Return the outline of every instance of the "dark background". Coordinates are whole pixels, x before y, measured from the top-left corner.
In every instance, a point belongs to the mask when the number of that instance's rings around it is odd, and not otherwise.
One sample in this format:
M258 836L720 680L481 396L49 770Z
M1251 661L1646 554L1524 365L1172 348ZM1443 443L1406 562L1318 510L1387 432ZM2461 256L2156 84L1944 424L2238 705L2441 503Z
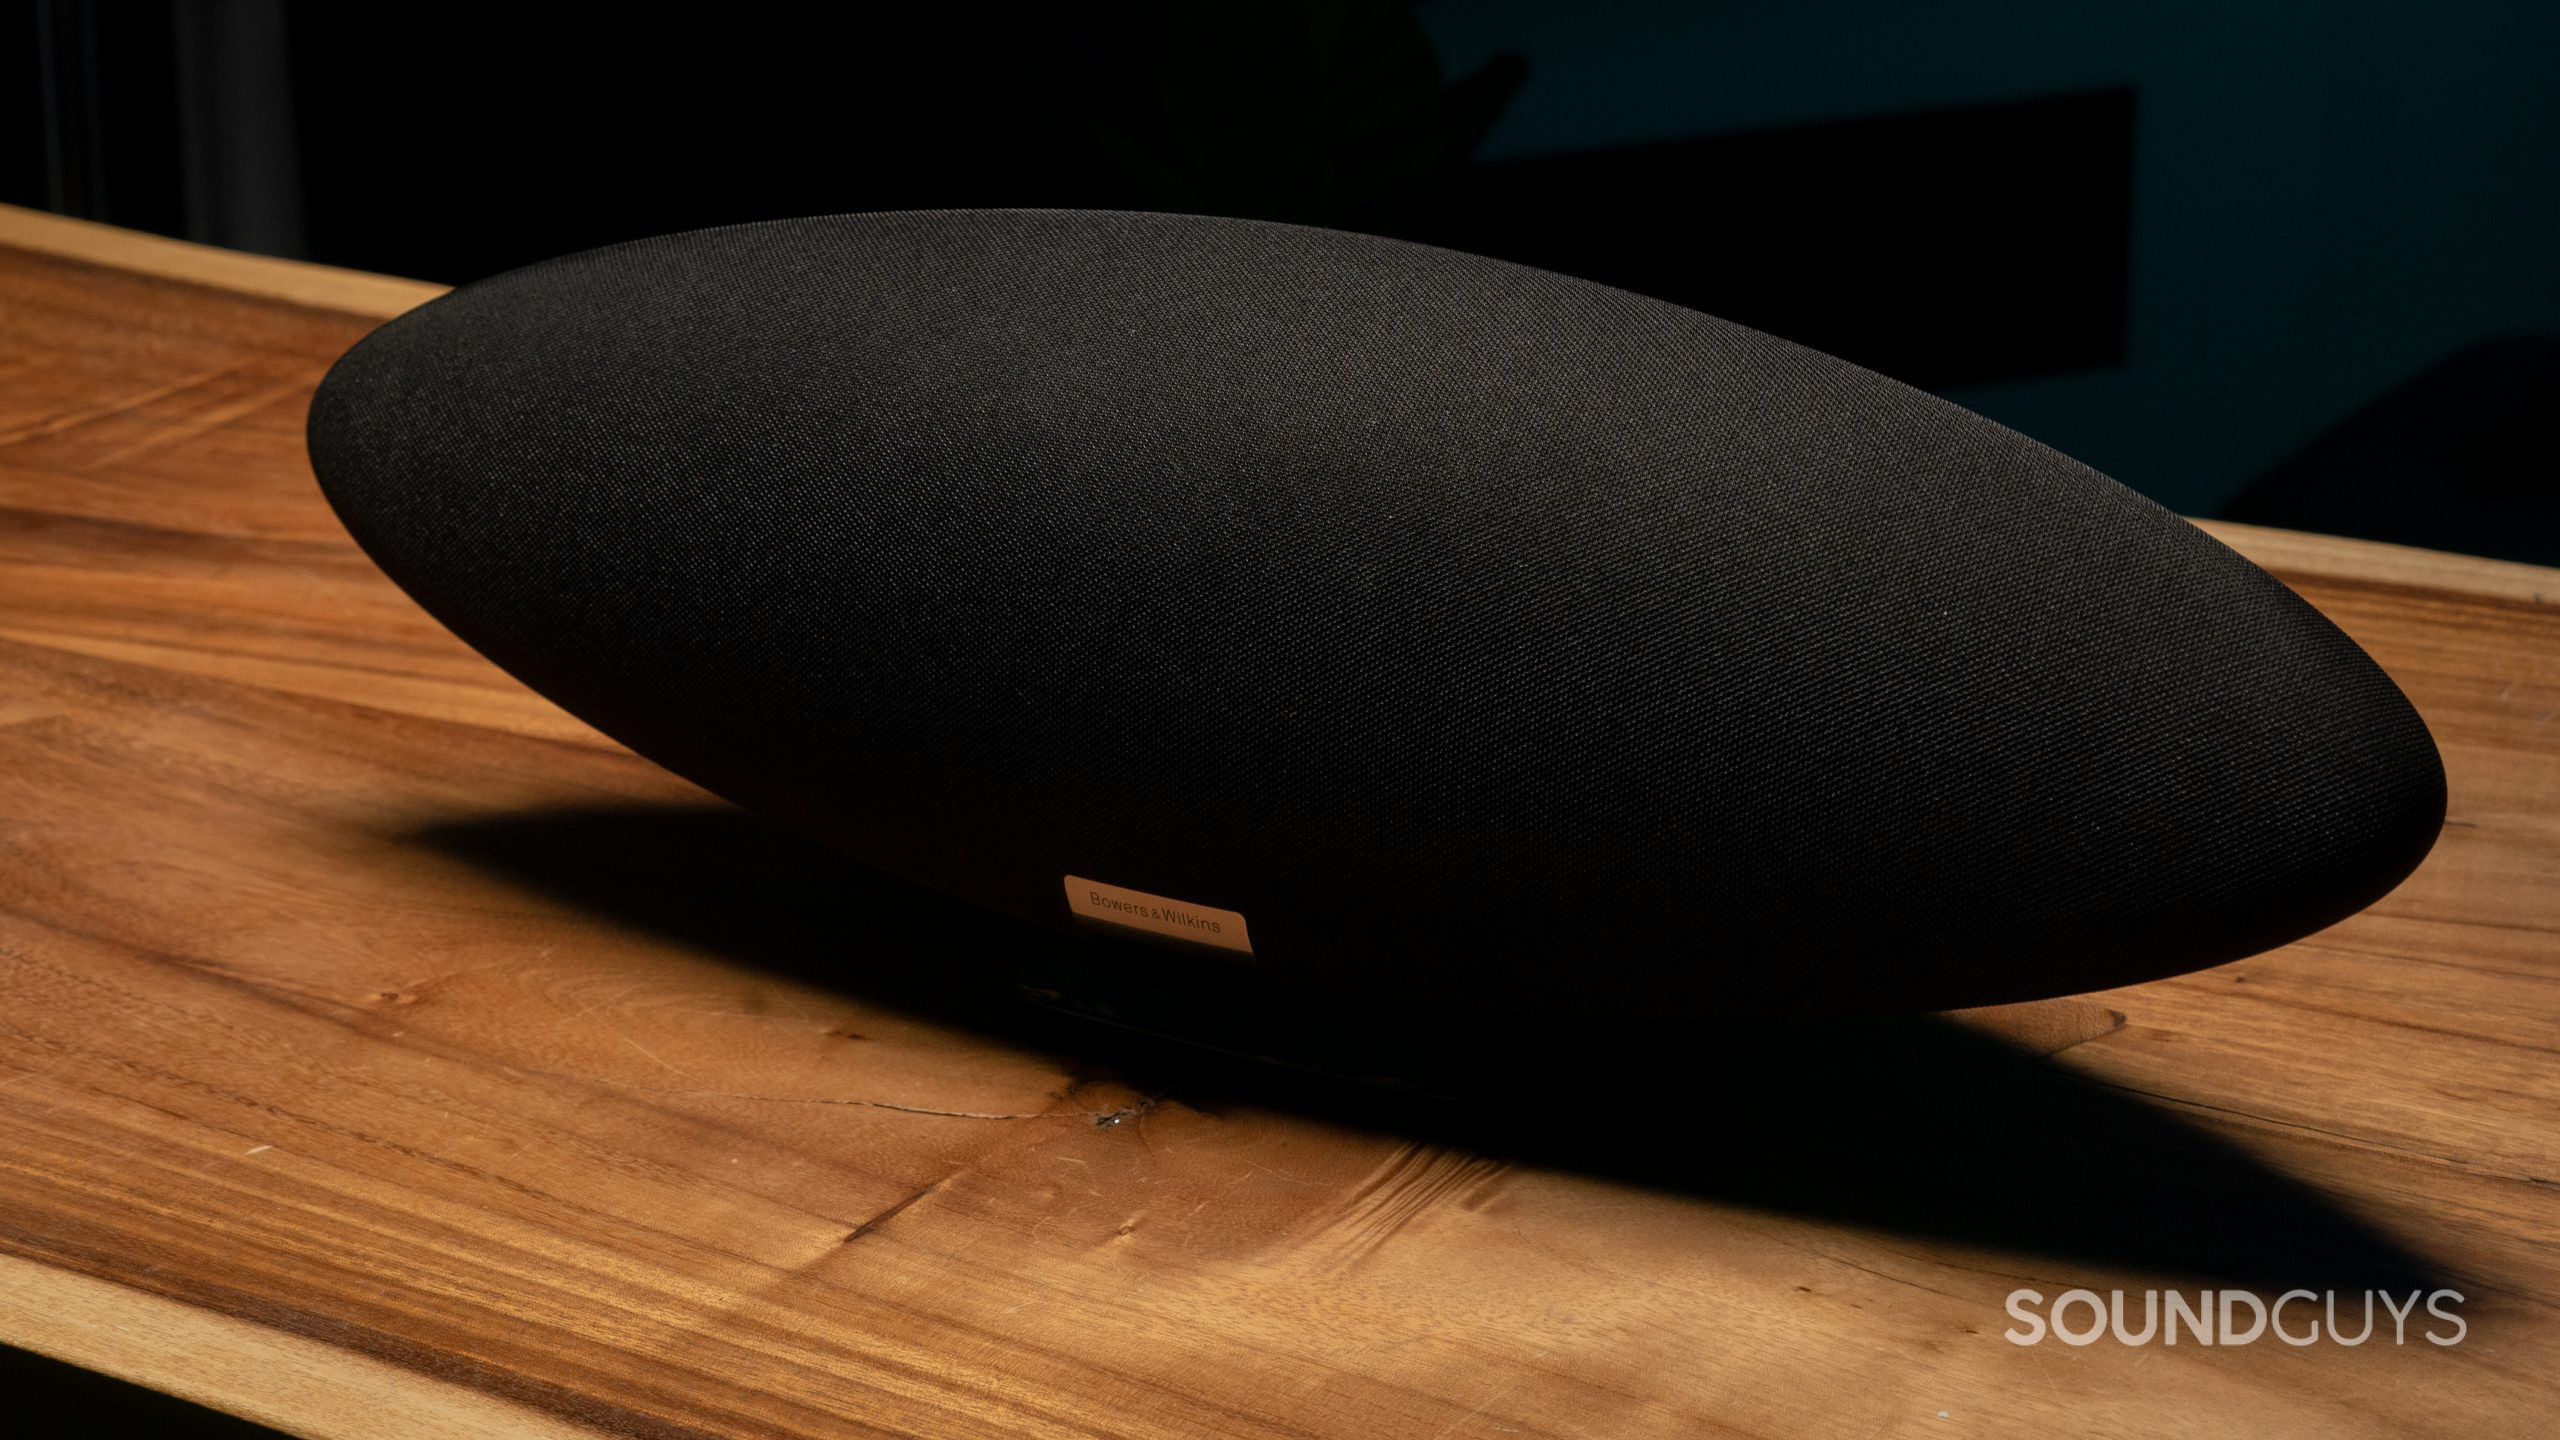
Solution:
M1124 0L1093 4L632 9L264 0L22 0L0 38L0 199L245 249L454 282L588 245L681 228L798 214L931 206L1066 205L1228 213L1376 231L1512 257L1662 296L1818 346L1947 395L2084 459L2182 511L2560 562L2560 128L2560 7L2543 0L2155 0L2056 5L2044 0L1800 0L1786 5L1655 0Z

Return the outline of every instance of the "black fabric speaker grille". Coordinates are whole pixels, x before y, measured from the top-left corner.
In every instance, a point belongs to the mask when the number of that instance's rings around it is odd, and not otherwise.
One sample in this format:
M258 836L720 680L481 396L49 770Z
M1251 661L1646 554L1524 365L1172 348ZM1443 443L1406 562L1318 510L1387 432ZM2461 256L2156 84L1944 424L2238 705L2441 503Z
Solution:
M313 405L314 465L358 540L439 618L507 669L656 761L892 871L1023 915L1064 924L1066 873L1245 913L1259 966L1296 979L1523 1006L1954 1005L2072 990L2210 964L2308 932L2376 898L2425 853L2443 809L2442 774L2424 726L2386 676L2318 613L2195 528L2081 466L1986 420L1828 357L1671 305L1517 266L1381 239L1237 221L1133 214L974 212L837 217L703 232L595 251L484 281L389 324L338 365Z

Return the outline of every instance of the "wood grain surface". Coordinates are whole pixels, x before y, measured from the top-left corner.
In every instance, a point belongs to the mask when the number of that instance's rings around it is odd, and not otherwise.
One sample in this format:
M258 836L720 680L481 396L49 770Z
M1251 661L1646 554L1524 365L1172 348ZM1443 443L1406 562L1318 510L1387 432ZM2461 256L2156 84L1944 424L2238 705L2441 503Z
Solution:
M851 875L633 757L496 672L416 609L353 548L313 488L300 437L308 393L336 353L427 288L107 244L25 214L0 215L0 1338L313 1436L1331 1436L2450 1435L2548 1433L2560 1411L2560 572L2226 528L2371 649L2417 701L2446 751L2452 814L2425 868L2375 909L2298 945L2217 970L2106 994L1961 1016L1598 1036L1444 1016L1408 1037L1464 1082L1447 1098L1381 1090L1210 1056L1036 1009L1014 993L1046 943ZM2339 1344L2011 1344L2010 1291L2340 1288L2457 1288L2463 1341Z

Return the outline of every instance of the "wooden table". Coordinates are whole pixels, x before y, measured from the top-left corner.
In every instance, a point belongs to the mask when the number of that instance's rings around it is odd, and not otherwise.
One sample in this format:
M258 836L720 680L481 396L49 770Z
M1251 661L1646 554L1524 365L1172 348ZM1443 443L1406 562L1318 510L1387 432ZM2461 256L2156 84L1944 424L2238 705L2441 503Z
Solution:
M843 907L822 863L628 754L506 679L419 612L355 551L313 488L300 435L308 392L337 352L431 287L236 257L13 211L0 220L0 1339L313 1436L476 1436L2449 1435L2553 1433L2560 1403L2560 573L2358 543L2222 528L2356 635L2415 697L2446 751L2452 812L2432 860L2375 910L2276 954L2124 991L1964 1017L1604 1039L1510 1031L1468 1059L1499 1084L1472 1099L1403 1099L1047 1021L976 980L990 963ZM2456 1287L2464 1342L2342 1345L2011 1344L2011 1291L2336 1287Z

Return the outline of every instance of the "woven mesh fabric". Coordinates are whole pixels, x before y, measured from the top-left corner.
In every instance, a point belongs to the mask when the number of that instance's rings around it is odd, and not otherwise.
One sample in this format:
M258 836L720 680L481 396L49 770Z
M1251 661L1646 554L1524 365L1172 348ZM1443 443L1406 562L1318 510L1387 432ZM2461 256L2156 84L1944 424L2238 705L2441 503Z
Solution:
M325 489L362 545L439 619L523 680L670 769L896 873L1020 915L1065 925L1067 873L1245 913L1258 953L1200 957L1320 984L1573 1009L1956 1005L2078 990L2212 964L2304 934L2371 902L2425 854L2443 813L2442 769L2420 717L2360 649L2277 582L2154 504L2012 431L1840 361L1674 306L1526 268L1383 239L1248 222L1084 211L856 215L705 231L584 253L475 284L382 327L336 367L313 404L310 447Z

